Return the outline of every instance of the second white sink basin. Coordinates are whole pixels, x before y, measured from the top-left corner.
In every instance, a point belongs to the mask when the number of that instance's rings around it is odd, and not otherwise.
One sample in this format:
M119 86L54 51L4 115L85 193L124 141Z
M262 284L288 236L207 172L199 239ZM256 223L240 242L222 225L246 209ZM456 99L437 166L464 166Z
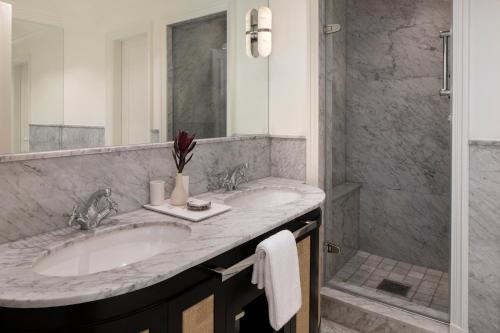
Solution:
M262 208L263 209L282 205L299 200L302 196L302 194L292 189L266 188L263 188L254 190L244 191L231 196L225 200L225 203L231 206L236 207L254 209Z
M57 250L35 263L33 271L45 276L81 276L121 267L144 260L161 253L172 247L177 243L188 238L191 232L190 227L171 223L139 226L129 229L104 232Z

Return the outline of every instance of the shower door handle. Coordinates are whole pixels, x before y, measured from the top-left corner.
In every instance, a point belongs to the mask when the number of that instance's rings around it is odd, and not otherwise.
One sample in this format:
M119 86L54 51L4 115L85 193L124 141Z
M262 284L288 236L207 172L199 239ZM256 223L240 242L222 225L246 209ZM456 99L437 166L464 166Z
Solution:
M451 32L449 31L441 31L440 36L443 40L443 85L441 90L440 88L440 96L451 96L450 84L449 61L449 43Z

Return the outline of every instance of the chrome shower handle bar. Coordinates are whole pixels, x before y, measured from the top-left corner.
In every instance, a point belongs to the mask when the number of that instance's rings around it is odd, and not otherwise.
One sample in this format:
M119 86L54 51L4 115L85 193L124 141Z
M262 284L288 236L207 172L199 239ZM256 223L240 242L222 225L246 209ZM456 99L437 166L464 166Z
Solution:
M449 40L451 35L451 31L441 31L440 36L443 40L443 85L441 90L440 88L440 96L451 96L450 84L449 63Z

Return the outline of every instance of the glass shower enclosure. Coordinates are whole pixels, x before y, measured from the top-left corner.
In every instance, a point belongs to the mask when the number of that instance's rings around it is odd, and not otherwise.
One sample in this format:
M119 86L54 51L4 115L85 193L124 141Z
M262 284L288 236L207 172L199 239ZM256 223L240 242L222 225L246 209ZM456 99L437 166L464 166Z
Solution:
M443 321L449 321L450 210L450 166L451 148L450 98L440 95L444 80L443 73L443 43L439 32L449 28L451 23L451 1L441 0L408 1L404 0L324 0L322 13L325 26L322 42L324 81L324 97L321 111L324 116L324 187L327 194L324 228L325 232L324 277L325 286L399 307Z

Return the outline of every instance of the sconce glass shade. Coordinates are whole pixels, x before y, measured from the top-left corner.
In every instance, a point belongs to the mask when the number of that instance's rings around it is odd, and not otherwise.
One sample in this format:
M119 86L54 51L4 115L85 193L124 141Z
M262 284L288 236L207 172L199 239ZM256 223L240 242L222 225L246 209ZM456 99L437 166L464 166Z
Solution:
M258 10L258 27L259 31L262 30L269 30L269 32L272 28L272 12L270 8L265 6L261 6Z
M267 57L271 54L272 50L272 12L270 8L263 6L258 9L258 52L261 57Z

